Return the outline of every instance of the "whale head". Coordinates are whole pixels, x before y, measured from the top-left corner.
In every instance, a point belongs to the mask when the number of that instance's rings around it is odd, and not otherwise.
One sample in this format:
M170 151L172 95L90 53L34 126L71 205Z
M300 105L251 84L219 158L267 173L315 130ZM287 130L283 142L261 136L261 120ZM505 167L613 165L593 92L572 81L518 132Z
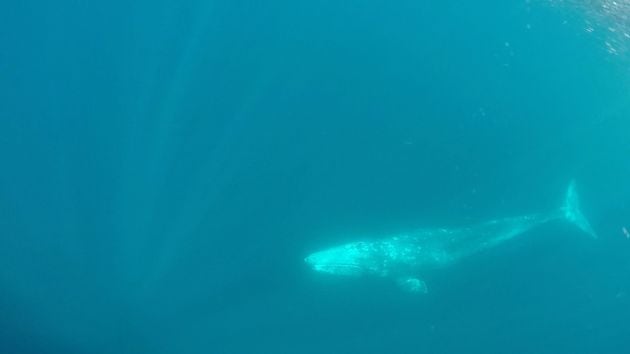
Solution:
M356 242L313 253L308 256L303 260L316 272L325 273L334 275L353 276L358 276L370 271L369 262L370 255L369 248L364 242Z

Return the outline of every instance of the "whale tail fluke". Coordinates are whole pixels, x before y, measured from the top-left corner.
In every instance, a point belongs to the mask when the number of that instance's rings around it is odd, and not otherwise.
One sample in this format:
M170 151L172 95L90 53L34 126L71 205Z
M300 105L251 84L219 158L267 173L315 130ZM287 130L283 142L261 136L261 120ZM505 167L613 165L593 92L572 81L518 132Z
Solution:
M579 205L579 200L578 195L576 190L575 181L571 181L568 187L565 198L564 204L562 208L562 212L565 219L575 225L584 232L593 238L597 240L597 235L590 224L588 220L581 211Z

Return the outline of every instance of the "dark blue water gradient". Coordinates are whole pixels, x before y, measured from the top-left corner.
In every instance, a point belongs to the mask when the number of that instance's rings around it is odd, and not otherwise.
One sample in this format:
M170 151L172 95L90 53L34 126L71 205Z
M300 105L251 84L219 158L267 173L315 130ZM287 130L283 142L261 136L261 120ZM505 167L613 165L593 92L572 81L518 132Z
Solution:
M629 226L630 175L628 127L630 83L627 58L609 53L598 37L583 30L588 11L538 2L486 1L463 4L413 1L227 2L19 2L0 5L0 353L322 353L559 353L627 353L630 247L620 228ZM566 225L551 225L489 254L427 278L431 290L426 297L409 296L382 279L346 281L321 278L309 272L301 260L310 251L370 234L427 226L459 225L491 218L548 210L560 205L567 182L576 178L586 212L601 237L594 243Z

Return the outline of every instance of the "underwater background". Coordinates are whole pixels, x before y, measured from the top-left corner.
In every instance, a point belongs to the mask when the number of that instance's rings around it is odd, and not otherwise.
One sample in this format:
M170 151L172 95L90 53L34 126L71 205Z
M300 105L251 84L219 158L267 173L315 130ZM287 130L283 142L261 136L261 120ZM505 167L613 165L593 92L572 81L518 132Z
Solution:
M285 1L5 1L0 7L0 353L630 353L630 240L622 231L630 226L630 1L527 0L456 2L416 0ZM495 218L556 209L571 179L576 179L583 209L600 237L595 242L562 222L544 226L515 241L427 278L429 293L423 296L406 293L383 279L330 279L309 271L302 260L310 252L362 237L423 227L458 226Z

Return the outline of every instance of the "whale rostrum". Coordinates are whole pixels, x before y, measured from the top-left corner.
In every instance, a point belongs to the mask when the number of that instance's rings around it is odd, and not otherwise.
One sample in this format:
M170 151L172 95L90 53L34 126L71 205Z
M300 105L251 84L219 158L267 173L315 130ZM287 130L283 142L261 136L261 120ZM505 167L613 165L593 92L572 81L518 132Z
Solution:
M427 293L428 288L421 276L433 270L448 266L463 258L475 255L522 235L543 224L558 220L565 220L574 225L585 234L593 238L597 236L586 217L581 213L575 183L571 182L568 187L563 206L553 212L544 214L535 214L492 220L465 227L451 228L427 228L374 240L359 240L312 253L305 258L305 262L316 272L340 276L375 276L392 278L401 289L414 293Z

